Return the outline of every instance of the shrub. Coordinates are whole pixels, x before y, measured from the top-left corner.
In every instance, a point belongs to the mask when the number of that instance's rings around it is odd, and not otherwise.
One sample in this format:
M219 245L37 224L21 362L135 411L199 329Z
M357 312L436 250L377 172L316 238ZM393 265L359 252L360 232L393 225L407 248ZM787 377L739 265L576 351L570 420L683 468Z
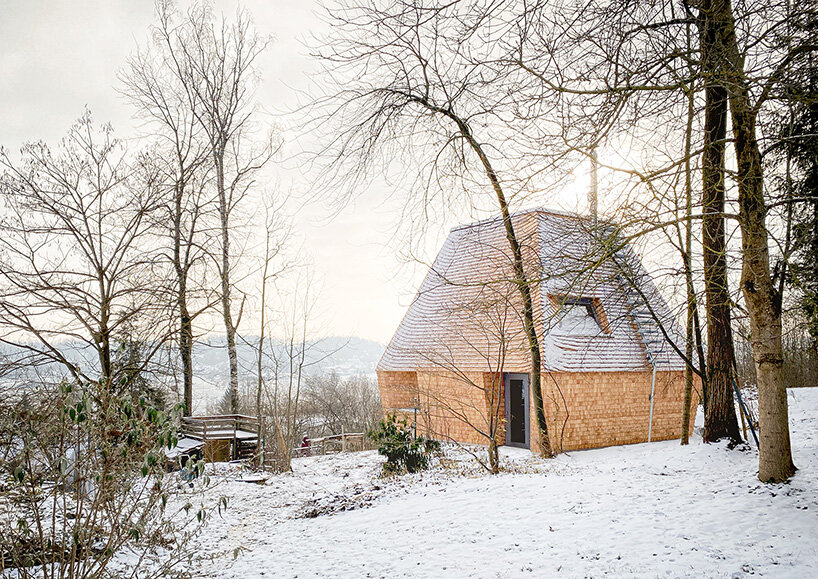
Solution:
M169 414L151 405L144 396L116 392L104 383L65 383L57 389L47 385L31 385L23 396L8 395L0 390L0 511L0 577L55 577L66 579L116 576L165 577L194 553L190 541L201 525L210 509L194 507L191 494L181 489L177 476L167 474L165 450L176 444L176 419L181 409L178 405ZM188 465L188 469L203 473L203 463ZM207 484L205 476L198 488Z
M399 420L393 415L388 415L385 420L381 420L376 428L368 433L369 438L377 445L379 454L386 457L387 461L384 465L384 471L388 473L414 472L427 469L429 465L429 453L439 450L440 446L439 442L420 436L416 438L405 420Z

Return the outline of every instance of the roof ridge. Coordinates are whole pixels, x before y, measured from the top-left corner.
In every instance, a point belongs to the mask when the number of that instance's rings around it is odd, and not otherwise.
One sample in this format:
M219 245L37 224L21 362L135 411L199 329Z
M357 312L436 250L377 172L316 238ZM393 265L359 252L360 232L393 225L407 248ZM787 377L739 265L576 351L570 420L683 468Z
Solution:
M573 219L577 219L583 221L591 221L590 217L578 213L556 209L552 209L542 206L518 210L510 214L511 218L517 217L531 213L544 214L562 218ZM503 216L492 217L465 224L458 225L450 229L450 232L466 229L483 225L502 220Z

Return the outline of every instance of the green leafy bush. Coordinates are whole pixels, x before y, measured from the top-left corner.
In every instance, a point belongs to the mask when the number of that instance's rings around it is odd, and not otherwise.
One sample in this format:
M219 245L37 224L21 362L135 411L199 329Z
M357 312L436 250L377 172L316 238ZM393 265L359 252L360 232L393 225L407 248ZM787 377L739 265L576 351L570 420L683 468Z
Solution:
M376 428L368 433L369 438L377 445L379 454L386 457L387 461L384 465L384 471L388 473L415 472L429 468L429 453L439 450L440 446L438 441L427 439L422 436L416 438L405 420L399 420L393 415L388 415L385 420L381 420Z

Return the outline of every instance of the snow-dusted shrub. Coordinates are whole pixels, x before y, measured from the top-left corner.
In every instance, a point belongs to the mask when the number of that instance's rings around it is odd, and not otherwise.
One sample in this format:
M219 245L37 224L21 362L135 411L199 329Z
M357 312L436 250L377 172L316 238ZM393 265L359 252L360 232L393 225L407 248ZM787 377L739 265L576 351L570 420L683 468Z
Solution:
M399 420L393 415L388 415L385 420L381 420L378 427L368 433L369 438L377 445L379 453L387 458L384 468L384 472L391 473L414 472L427 469L429 465L429 455L440 448L439 442L422 436L415 437L412 430L405 420Z
M177 494L190 491L175 474L166 473L165 450L176 442L175 416L179 407L168 413L150 404L145 397L101 383L80 385L64 383L59 387L30 388L23 398L0 400L0 438L13 440L0 467L0 575L21 577L66 578L121 576L164 577L189 555L185 545L207 515L203 507L195 507L189 497L178 500Z

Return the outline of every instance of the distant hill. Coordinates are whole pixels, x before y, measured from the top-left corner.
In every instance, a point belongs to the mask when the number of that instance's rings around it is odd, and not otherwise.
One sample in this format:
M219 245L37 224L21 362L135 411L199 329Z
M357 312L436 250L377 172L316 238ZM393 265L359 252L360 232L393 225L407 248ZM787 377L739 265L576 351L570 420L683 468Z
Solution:
M344 377L375 374L375 368L385 348L378 342L350 336L336 336L308 342L303 373L308 376L334 372ZM226 341L223 336L214 336L198 341L194 347L194 412L204 412L208 405L216 401L222 396L228 385L229 375ZM240 385L255 380L256 366L255 344L259 341L256 336L245 336L238 340L237 349ZM280 361L282 375L286 374L287 360L285 345L277 340L265 346L266 355L263 364L268 375L272 372L275 357ZM66 358L89 365L93 364L93 356L79 347L66 344L63 349ZM17 382L22 375L22 371L16 371L11 375L0 377L0 382ZM15 355L13 348L5 347L0 350L0 358ZM55 365L53 370L61 374L63 369Z
M376 365L384 350L384 346L377 342L355 337L330 337L310 342L306 346L305 367L306 373L313 374L334 371L340 375L347 376L362 374L374 374ZM196 344L194 348L194 363L195 371L207 374L219 373L228 369L225 337L212 337ZM256 362L255 346L259 339L254 336L247 336L237 341L237 353L240 369L244 368L255 372ZM275 356L282 361L287 358L285 344L275 341L264 347L270 356ZM272 360L266 359L265 365L273 364Z
M307 346L303 371L306 376L313 376L333 372L343 377L362 375L374 376L376 366L386 346L377 342L350 336L337 336L309 342ZM194 348L194 413L203 413L208 405L219 400L228 386L229 374L226 341L222 335L198 342ZM256 336L245 336L237 344L240 384L255 380L257 360L255 346L259 340ZM266 354L263 364L267 375L273 371L274 357L280 360L280 375L285 376L289 362L284 343L276 341L265 347Z

